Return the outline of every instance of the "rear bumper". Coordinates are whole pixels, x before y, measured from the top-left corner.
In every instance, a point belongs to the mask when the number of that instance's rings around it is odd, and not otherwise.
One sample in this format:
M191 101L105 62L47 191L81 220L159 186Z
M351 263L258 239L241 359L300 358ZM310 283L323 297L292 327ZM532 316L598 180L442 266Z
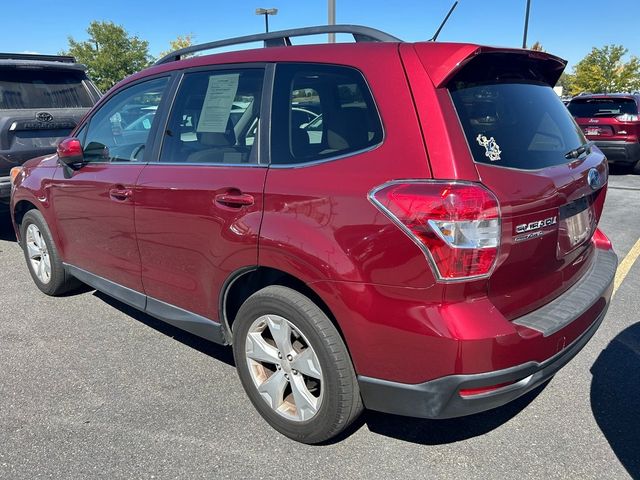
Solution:
M473 374L459 374L446 376L418 384L407 384L363 376L357 377L364 403L367 408L384 412L422 418L442 419L469 415L504 405L537 387L549 379L584 347L597 330L607 311L618 259L612 250L599 250L594 261L594 265L582 279L560 297L527 316L525 325L543 334L558 333L583 315L593 315L587 327L572 343L544 361L530 361L499 370ZM460 390L479 390L503 384L507 385L480 393L461 395ZM606 299L603 306L594 313L594 308L602 298ZM562 325L557 321L562 315Z
M634 164L640 160L640 143L636 142L612 141L596 141L595 144L606 156L609 162L619 164Z

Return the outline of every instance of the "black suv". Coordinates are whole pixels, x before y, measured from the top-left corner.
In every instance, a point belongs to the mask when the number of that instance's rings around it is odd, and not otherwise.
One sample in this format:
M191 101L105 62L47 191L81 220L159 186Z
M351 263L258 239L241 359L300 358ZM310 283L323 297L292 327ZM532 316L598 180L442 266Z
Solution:
M60 140L68 135L84 115L96 102L101 95L99 91L86 75L86 66L76 63L75 58L68 56L59 56L0 53L0 211L9 202L10 192L10 169L34 157L54 153Z

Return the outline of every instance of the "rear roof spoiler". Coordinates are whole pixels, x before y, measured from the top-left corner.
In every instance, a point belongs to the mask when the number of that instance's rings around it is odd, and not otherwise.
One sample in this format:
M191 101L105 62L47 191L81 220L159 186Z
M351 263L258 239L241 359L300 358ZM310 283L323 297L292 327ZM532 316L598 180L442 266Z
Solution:
M26 54L27 53L0 53L0 60L11 60L44 61L53 62L72 63L76 63L76 59L72 56L56 55Z
M559 57L543 52L521 49L510 48L490 47L468 44L441 43L437 44L424 42L414 44L425 69L436 87L443 87L470 62L480 56L499 54L513 55L523 59L529 59L539 66L539 74L543 77L545 82L552 86L556 84L566 65L567 61Z

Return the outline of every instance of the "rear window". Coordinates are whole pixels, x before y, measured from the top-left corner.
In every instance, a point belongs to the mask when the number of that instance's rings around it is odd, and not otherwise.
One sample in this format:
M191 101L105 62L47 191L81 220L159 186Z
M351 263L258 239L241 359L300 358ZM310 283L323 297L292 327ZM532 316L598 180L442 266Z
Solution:
M638 109L634 100L629 98L593 98L579 99L572 100L569 104L568 109L574 117L586 118L599 117L614 117L625 114L634 115L638 115Z
M92 100L82 81L85 77L83 73L74 71L30 70L2 69L0 73L0 109L79 108L92 106Z
M473 156L476 162L505 167L532 170L567 163L565 153L577 148L586 142L581 131L559 98L549 86L541 83L517 82L475 83L467 81L456 81L449 87L452 98Z

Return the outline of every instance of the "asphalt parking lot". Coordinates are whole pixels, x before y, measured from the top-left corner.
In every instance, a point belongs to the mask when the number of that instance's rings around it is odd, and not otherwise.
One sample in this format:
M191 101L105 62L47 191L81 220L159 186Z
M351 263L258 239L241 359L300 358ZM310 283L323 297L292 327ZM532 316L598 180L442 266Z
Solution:
M0 224L0 479L71 478L335 478L615 478L640 477L640 320L639 316L640 262L626 262L628 273L617 290L605 322L588 346L548 384L504 408L466 418L436 422L369 413L340 441L316 447L298 444L276 433L259 416L245 396L235 372L231 350L202 341L155 320L92 290L61 298L45 297L32 283L6 217ZM613 171L602 227L612 240L621 261L640 247L640 177Z

